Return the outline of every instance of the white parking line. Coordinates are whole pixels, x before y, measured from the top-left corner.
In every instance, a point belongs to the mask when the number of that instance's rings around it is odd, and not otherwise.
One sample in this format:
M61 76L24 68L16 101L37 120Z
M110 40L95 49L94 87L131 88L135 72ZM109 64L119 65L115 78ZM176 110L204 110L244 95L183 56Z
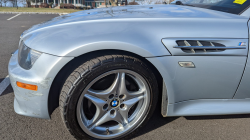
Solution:
M10 20L22 14L20 14L20 13L16 15L6 20Z
M5 79L0 83L0 95L3 93L10 83L9 75L7 75Z

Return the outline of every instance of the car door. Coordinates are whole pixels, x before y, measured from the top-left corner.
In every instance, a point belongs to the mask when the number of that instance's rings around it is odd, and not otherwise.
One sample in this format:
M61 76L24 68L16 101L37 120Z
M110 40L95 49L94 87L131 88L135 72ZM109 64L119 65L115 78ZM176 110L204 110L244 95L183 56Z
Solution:
M171 90L174 94L171 94L171 98L170 103L175 103L183 101L199 99L232 99L240 82L245 65L247 56L248 48L248 39L216 38L165 38L161 40L168 49L172 55L171 57L165 57L159 58L164 64L170 76L170 80L172 85ZM249 70L249 77L250 75L250 68Z

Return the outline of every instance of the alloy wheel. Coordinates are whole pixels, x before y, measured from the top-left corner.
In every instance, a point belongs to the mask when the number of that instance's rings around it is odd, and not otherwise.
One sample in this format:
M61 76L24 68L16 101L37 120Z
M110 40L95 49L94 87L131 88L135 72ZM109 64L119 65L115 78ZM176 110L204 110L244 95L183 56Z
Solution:
M150 92L149 87L146 81L142 76L135 72L130 70L120 69L107 72L99 76L89 83L82 93L79 99L77 106L77 118L78 122L83 130L89 135L96 138L105 139L116 138L121 136L137 128L146 116L149 106L150 96Z

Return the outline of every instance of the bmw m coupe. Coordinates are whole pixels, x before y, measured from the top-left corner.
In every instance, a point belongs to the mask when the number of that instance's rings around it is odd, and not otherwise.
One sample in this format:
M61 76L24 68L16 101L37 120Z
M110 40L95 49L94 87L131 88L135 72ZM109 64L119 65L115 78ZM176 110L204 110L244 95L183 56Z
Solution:
M55 108L59 107L62 119L70 133L77 139L128 139L145 126L147 122L154 112L155 108L161 108L162 117L177 116L244 114L250 113L250 82L249 33L250 1L242 0L181 0L170 3L172 4L123 6L87 10L57 17L51 20L34 26L27 30L21 35L18 49L11 57L8 68L11 84L15 93L14 108L16 113L27 116L48 119ZM157 106L157 102L161 102L161 106Z

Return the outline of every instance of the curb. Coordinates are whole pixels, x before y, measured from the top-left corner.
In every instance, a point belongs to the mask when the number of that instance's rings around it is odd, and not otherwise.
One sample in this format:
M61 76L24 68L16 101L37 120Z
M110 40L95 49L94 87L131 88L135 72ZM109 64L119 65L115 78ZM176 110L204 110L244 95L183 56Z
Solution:
M0 12L0 14L56 14L65 15L70 13L59 13L45 12Z

